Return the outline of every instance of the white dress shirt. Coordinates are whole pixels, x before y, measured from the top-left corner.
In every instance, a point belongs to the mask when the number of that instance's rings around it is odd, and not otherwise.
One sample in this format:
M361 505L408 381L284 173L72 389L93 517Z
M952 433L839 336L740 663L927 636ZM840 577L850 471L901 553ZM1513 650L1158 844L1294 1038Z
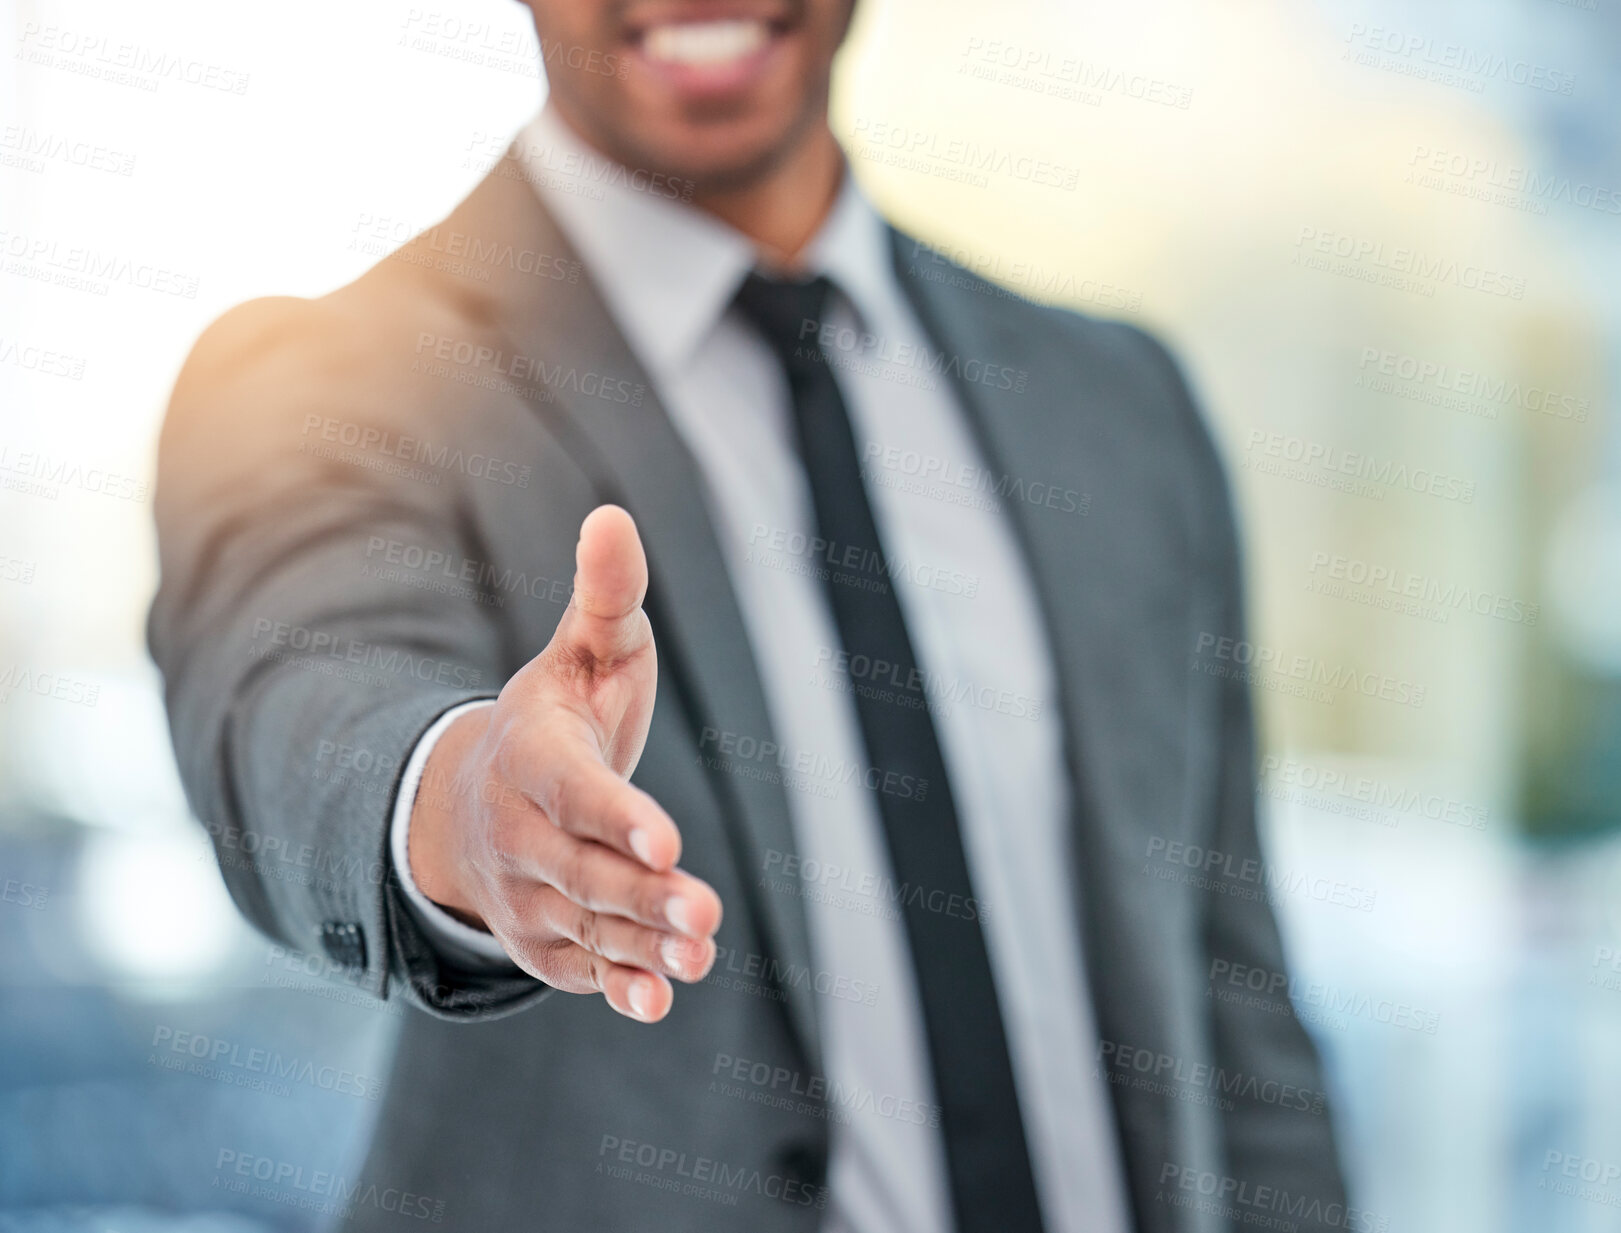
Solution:
M986 933L1043 1216L1049 1233L1126 1233L1129 1220L1108 1091L1090 1064L1097 1038L1077 933L1069 838L1070 797L1048 640L1025 563L1005 512L981 492L962 503L908 483L893 448L967 468L984 462L947 377L926 372L920 359L936 353L897 284L886 228L848 173L834 209L806 254L806 268L833 281L827 350L848 409L896 591L926 684ZM521 160L541 198L586 265L704 477L706 496L760 672L777 743L824 766L867 765L851 689L893 686L846 671L836 655L840 637L813 559L800 546L816 528L808 482L797 452L785 378L771 351L729 305L758 256L748 238L689 206L592 174L604 163L547 107L520 136ZM877 890L890 875L879 807L865 787L812 776L792 777L787 794L800 868L766 872L772 892L803 896L817 966L876 994L817 998L828 1083L853 1096L833 1117L826 1229L840 1233L931 1233L952 1228L946 1157L937 1118L912 1112L937 1108L901 906ZM394 819L391 850L407 896L436 945L461 962L503 962L494 938L452 919L423 896L409 875L407 837L411 804L427 752L451 714L424 737L409 760Z

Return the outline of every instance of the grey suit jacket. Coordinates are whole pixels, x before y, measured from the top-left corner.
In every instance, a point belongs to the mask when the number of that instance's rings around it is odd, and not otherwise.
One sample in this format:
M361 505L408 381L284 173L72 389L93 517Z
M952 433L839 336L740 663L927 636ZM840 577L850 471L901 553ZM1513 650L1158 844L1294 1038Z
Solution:
M705 728L770 738L765 699L692 461L578 260L509 157L445 220L348 286L319 300L269 299L238 307L207 330L184 368L163 430L156 501L163 575L149 627L189 801L214 838L230 893L253 924L377 995L411 1000L364 1182L429 1199L456 1230L814 1230L824 1205L830 1119L820 1099L815 967L801 898L768 889L766 861L794 848L782 784L718 757ZM1224 480L1210 439L1166 351L1139 330L1021 301L896 234L896 268L948 366L1030 563L1054 646L1075 803L1071 860L1100 1035L1093 1062L1108 1076L1135 1222L1152 1233L1223 1228L1261 1210L1312 1228L1349 1228L1317 1059L1281 990L1283 962L1255 834L1251 720L1246 690L1208 650L1241 630L1239 561ZM577 526L605 500L634 513L647 549L661 675L651 733L635 777L683 826L686 865L727 903L716 972L651 1029L616 1016L598 999L555 995L529 978L483 979L442 966L414 928L388 864L387 835L394 784L417 737L450 705L488 695L547 642L567 602ZM728 1057L788 1068L805 1097L776 1103L725 1089ZM349 1222L356 1229L415 1228L427 1208L362 1203ZM1244 964L1270 974L1261 992L1211 986L1215 964ZM1029 373L1013 390L968 380L984 363ZM1085 494L1085 516L1048 508L1047 488Z

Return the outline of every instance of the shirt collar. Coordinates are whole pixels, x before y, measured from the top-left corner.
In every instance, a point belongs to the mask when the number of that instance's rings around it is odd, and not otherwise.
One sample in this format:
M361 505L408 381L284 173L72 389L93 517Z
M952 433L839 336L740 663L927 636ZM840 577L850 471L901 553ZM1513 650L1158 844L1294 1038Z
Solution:
M877 330L883 322L894 320L897 297L901 294L895 275L887 226L846 168L840 192L830 213L805 253L808 271L826 276L848 301L864 330Z
M633 349L654 376L666 377L684 365L715 327L758 258L753 243L740 232L680 199L681 182L629 171L588 146L548 104L524 130L517 153L527 179L581 257ZM806 250L808 272L827 276L850 302L865 329L886 318L896 293L885 225L847 170L832 211Z

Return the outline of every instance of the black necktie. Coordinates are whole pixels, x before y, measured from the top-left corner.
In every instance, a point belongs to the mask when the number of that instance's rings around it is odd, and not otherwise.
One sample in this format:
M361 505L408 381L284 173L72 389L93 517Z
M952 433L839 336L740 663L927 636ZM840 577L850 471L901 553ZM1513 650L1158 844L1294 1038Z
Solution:
M903 913L918 983L947 1156L958 1233L1040 1233L1041 1219L995 984L978 913L964 907L973 890L944 762L921 688L902 706L891 700L895 691L859 688L855 700L895 880L903 892ZM826 543L819 563L845 652L888 664L889 679L905 682L922 680L864 485L850 421L827 355L817 341L830 285L826 279L793 284L750 274L736 304L767 341L786 370L800 453L810 483L819 535Z

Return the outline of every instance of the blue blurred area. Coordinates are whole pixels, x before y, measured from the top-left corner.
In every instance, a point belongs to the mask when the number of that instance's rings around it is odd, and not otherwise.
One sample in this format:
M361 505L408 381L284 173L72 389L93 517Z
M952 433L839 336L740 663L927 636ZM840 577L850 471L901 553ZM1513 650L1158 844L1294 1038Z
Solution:
M1341 1144L1356 1201L1385 1231L1502 1230L1517 1233L1594 1233L1621 1228L1621 1122L1613 1101L1621 1076L1621 840L1613 837L1562 844L1447 834L1405 817L1397 828L1357 830L1334 817L1301 809L1280 811L1272 822L1272 858L1295 868L1336 870L1341 877L1376 869L1380 911L1362 914L1287 901L1278 904L1289 945L1296 1008L1323 1053Z
M397 1018L360 992L322 983L267 943L249 943L203 985L186 988L64 983L61 959L76 967L91 961L74 939L75 865L79 849L69 828L29 843L0 839L0 868L29 885L53 888L42 908L8 905L0 913L0 1204L4 1228L35 1231L181 1229L201 1233L273 1230L301 1233L330 1226L340 1206L338 1180L355 1177L376 1112ZM207 1076L164 1068L164 1064L213 1064ZM49 928L56 946L41 946L40 930Z

